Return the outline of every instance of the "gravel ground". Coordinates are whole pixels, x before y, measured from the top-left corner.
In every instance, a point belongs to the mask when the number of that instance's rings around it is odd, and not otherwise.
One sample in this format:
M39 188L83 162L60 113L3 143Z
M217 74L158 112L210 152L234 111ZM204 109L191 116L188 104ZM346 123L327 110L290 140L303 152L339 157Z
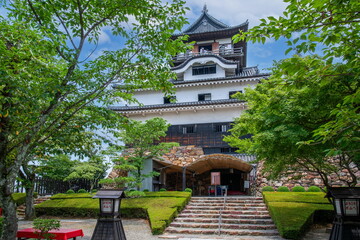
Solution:
M214 236L194 235L184 236L170 235L166 235L152 236L148 221L143 219L123 219L122 221L127 240L148 240L163 239L190 240L194 240L198 239L205 240L216 240L223 239L230 240L228 239L237 240L279 240L284 239L279 237L274 238L264 237L245 237L223 236ZM91 240L91 237L96 224L96 219L61 219L61 227L63 228L82 229L85 235L83 238L77 238L80 240ZM329 239L329 233L326 233L326 227L322 226L314 226L306 235L302 240L325 240ZM19 221L19 229L27 228L32 227L32 221Z

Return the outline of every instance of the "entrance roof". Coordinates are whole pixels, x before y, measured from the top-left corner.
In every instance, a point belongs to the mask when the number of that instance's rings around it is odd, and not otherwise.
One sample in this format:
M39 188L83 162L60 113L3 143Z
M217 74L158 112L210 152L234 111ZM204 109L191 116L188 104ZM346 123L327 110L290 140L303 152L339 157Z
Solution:
M252 168L252 165L236 157L230 155L222 154L213 154L211 155L207 155L187 166L187 170L189 170L198 173L196 174L201 174L207 171L214 169L225 169L232 168L245 172L250 172Z

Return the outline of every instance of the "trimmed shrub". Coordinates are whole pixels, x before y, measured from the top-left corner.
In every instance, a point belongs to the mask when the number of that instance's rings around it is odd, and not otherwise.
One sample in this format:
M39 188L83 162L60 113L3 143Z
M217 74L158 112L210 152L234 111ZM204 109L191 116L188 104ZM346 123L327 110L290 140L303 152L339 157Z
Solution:
M167 190L164 188L162 188L158 191L163 192Z
M13 193L11 196L14 201L17 205L18 206L23 205L21 204L25 204L26 200L26 193ZM35 192L33 196L35 197L33 198L37 198L38 194L38 193Z
M149 192L149 189L144 189L143 192Z
M296 186L292 188L292 192L305 192L305 191L304 187L300 186Z
M184 192L188 192L192 193L192 189L188 188L185 188Z
M274 190L274 188L270 186L266 186L262 188L262 192L273 192Z
M76 192L79 193L86 193L88 192L84 189L80 189Z
M322 191L319 187L315 186L310 186L307 191L308 192L321 192Z
M93 189L92 188L91 193L95 193L99 190L96 189Z
M290 191L288 187L284 186L280 186L277 190L277 192L289 192Z
M75 191L71 189L70 189L66 191L66 194L71 194L75 193Z
M126 192L126 196L130 198L134 198L141 197L145 196L145 193L141 191L129 191L131 192Z

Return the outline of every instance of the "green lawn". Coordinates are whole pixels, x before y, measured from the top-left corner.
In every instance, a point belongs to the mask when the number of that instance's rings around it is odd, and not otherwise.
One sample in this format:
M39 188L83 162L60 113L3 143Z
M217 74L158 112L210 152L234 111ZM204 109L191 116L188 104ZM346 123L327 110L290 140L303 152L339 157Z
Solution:
M185 206L190 199L192 193L184 192L148 192L145 197L135 198L130 198L122 199L121 204L121 216L127 218L145 218L149 219L153 234L161 234L165 228L173 219ZM48 201L46 201L36 206L37 215L55 216L88 217L97 218L99 211L99 199L93 199L91 194L83 193L81 194L59 194L55 195Z
M330 221L332 220L333 206L325 197L324 199L325 193L303 192L264 192L263 195L271 215L282 237L290 239L300 239L306 231L314 222L314 218Z

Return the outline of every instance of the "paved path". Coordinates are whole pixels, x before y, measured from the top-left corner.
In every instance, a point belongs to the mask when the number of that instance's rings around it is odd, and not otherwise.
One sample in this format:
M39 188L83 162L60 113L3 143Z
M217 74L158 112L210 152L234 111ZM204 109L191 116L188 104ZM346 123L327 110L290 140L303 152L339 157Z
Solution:
M284 239L279 237L275 238L263 237L257 237L253 236L249 237L219 236L211 235L212 236L197 235L191 236L193 235L185 236L168 235L152 236L148 221L143 219L123 219L123 224L127 240L157 240L161 239L164 240L168 239L181 240L231 240L229 239L236 240L279 240ZM61 227L64 228L82 229L85 235L83 238L79 238L79 240L90 240L94 229L96 224L96 219L61 219ZM315 228L310 231L302 240L329 240L329 233L325 233L325 228ZM32 221L19 221L19 229L32 227Z

